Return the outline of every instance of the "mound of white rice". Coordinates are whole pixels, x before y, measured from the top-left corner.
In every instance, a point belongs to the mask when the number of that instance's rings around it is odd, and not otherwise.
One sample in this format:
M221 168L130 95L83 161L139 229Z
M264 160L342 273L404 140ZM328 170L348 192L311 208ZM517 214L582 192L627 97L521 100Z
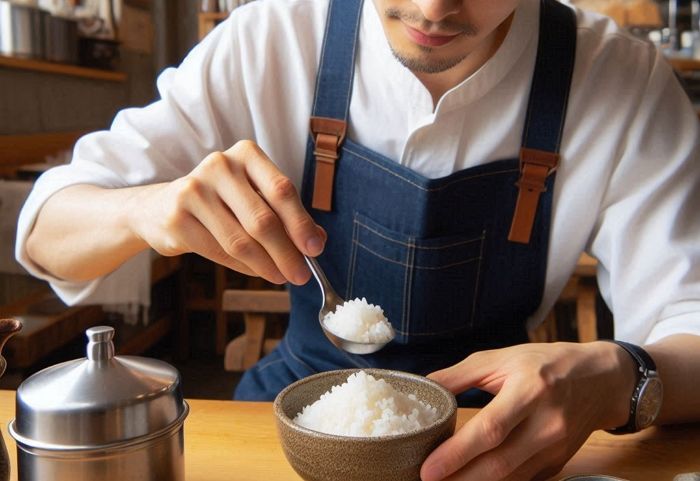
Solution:
M326 315L323 321L326 328L336 335L344 339L357 342L372 343L385 343L394 338L394 332L381 307L367 302L365 298L356 299L345 302L337 307L335 311Z
M417 399L414 394L405 394L398 391L383 379L377 379L363 371L359 371L350 375L345 383L334 386L314 403L307 406L294 418L294 422L309 429L330 434L360 437L402 434L426 427L438 419L437 409Z

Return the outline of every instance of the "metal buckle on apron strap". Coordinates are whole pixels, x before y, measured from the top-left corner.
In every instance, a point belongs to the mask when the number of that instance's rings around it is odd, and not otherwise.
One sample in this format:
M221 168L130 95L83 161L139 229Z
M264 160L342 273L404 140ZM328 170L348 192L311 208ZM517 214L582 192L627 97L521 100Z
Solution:
M324 211L331 211L335 168L335 163L339 156L339 150L345 138L347 125L345 121L331 118L319 117L312 117L310 121L310 129L315 144L314 155L316 160L312 207Z
M520 151L520 169L521 175L519 180L516 184L519 190L508 239L510 241L525 244L529 243L539 200L540 194L546 191L545 183L548 176L556 170L560 156L556 153L522 147Z

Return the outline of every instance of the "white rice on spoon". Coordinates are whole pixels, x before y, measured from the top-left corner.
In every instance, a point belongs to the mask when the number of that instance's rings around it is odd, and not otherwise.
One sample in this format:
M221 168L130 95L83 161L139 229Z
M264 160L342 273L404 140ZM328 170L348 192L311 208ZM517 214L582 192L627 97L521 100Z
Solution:
M336 307L335 311L326 315L323 320L325 327L334 334L346 340L365 343L385 343L394 338L394 332L381 307L367 302L365 298L357 298L346 302Z

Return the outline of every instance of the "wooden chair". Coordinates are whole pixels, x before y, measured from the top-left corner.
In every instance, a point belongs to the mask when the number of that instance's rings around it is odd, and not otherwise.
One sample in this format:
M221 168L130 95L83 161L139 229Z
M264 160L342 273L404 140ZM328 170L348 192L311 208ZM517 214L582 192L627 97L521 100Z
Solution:
M597 263L595 259L584 253L579 260L572 279L575 283L575 289L572 296L576 303L576 317L579 342L589 342L598 340L596 308L597 286L595 282Z
M289 293L285 290L267 290L225 289L222 296L222 311L227 312L237 312L243 314L245 329L243 334L230 341L225 347L224 360L224 368L228 371L244 371L252 366L264 355L271 352L281 339L266 336L267 320L267 314L288 313L290 309Z
M571 303L575 305L575 317L579 342L589 342L598 340L596 306L597 285L595 281L597 261L586 254L582 254L572 275L559 297L557 303ZM552 342L563 339L557 331L556 309L552 309L540 326L529 332L530 340L534 342Z

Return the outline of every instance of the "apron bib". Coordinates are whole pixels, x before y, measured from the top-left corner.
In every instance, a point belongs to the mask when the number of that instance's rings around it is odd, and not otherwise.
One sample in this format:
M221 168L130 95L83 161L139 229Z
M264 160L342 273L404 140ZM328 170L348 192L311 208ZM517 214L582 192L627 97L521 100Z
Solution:
M313 278L306 286L290 286L292 305L287 332L277 349L244 374L234 397L243 400L271 400L288 384L311 374L334 369L378 367L424 374L452 365L476 351L528 342L526 320L541 303L544 286L555 174L548 170L532 211L532 229L527 243L509 241L515 211L528 203L519 197L523 184L523 159L529 151L558 153L574 59L576 28L573 11L553 0L543 0L541 7L538 51L523 136L521 158L501 160L459 171L443 178L429 179L349 139L343 141L332 179L332 209L326 212L312 207L317 163L314 138L309 139L301 194L304 204L316 221L328 232L328 242L318 260L338 294L348 300L361 297L381 306L396 332L396 339L379 352L361 356L338 350L326 339L317 321L322 294ZM347 121L352 83L356 40L362 0L330 0L328 27L321 58L313 116ZM460 405L481 405L489 398L474 390L459 397Z

